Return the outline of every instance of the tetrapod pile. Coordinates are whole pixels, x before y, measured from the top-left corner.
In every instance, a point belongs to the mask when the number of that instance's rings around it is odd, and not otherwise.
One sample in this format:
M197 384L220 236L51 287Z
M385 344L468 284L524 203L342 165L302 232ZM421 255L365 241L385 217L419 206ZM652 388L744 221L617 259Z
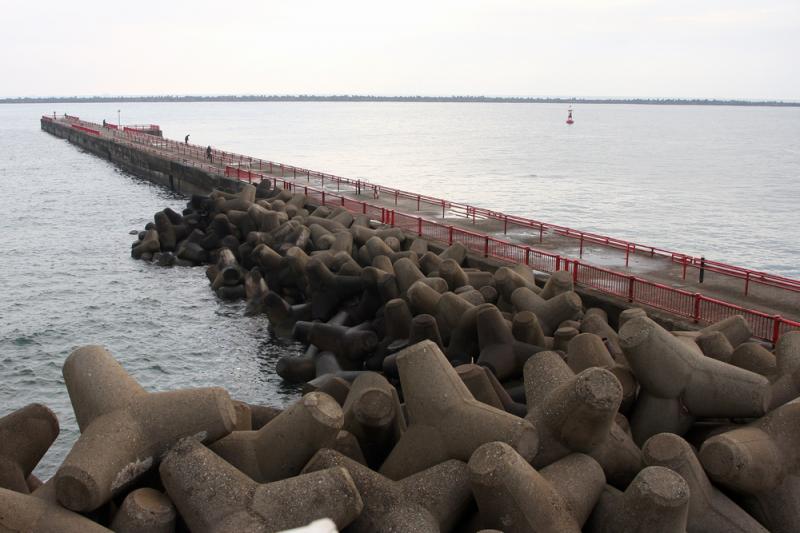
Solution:
M54 477L39 488L30 473L59 430L52 412L40 405L27 406L0 419L0 524L12 529L90 531L111 527L119 531L278 531L328 516L345 531L664 531L797 531L800 526L800 332L785 332L775 348L752 341L748 323L738 315L697 331L668 331L636 307L611 317L601 308L585 308L567 272L556 272L543 284L523 267L493 267L470 258L460 244L444 249L341 209L313 208L304 196L280 190L247 186L239 193L193 197L183 214L162 211L133 247L134 256L167 264L205 264L214 290L222 298L246 297L250 313L265 313L277 335L292 335L308 344L306 355L280 359L276 369L285 379L304 383L305 395L287 409L239 403L217 388L163 392L145 392L102 347L77 349L64 364L64 377L82 434Z

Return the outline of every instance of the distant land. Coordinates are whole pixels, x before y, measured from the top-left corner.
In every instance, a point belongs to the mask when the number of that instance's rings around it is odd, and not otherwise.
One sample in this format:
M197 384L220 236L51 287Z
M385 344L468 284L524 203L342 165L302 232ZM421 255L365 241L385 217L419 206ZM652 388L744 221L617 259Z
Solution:
M617 104L739 106L800 107L800 101L783 101L720 99L681 99L659 98L576 98L554 97L499 97L477 96L381 96L359 95L224 95L208 96L186 95L163 95L159 96L93 96L0 98L1 104L24 104L47 103L59 104L72 103L195 102L362 102L477 103L545 103L568 104Z

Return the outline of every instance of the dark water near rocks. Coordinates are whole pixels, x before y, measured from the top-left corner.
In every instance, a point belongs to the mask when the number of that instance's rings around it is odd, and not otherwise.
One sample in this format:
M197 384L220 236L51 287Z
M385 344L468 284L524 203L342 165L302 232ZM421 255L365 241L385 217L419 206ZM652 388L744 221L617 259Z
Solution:
M297 395L297 390L284 386L274 373L275 360L284 353L303 352L300 345L272 339L265 319L243 317L243 305L221 302L211 293L202 267L165 269L129 258L130 229L141 229L155 212L167 206L182 210L185 199L157 186L118 171L112 165L38 130L35 114L20 121L2 121L0 175L6 195L2 210L2 253L0 315L0 416L34 401L44 403L57 413L62 433L35 472L49 478L77 437L77 427L61 374L62 363L72 349L85 344L104 344L148 391L217 385L226 388L235 399L281 406ZM0 108L6 118L8 108Z
M193 104L123 104L123 123L159 123L170 138L182 139L189 132L193 142L452 199L786 275L800 276L797 205L800 200L800 109L602 105L577 107L575 127L566 128L563 105L455 104L201 103ZM280 354L301 352L301 346L271 338L264 318L242 317L243 305L221 302L210 292L203 268L165 269L129 259L130 229L141 229L155 212L167 206L182 208L185 199L119 171L114 166L39 130L39 115L53 112L53 105L0 105L0 181L7 196L0 209L2 266L0 276L0 416L31 402L43 402L56 411L63 432L36 472L46 478L53 473L78 433L61 374L61 364L74 347L91 343L104 344L148 391L219 384L244 401L281 405L298 396L298 390L284 386L272 371ZM115 120L119 104L81 104L59 109L93 121Z

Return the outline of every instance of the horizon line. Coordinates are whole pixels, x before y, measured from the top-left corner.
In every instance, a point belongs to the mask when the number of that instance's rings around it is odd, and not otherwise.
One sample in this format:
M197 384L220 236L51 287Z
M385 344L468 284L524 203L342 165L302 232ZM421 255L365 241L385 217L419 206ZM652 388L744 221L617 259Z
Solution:
M113 95L73 96L38 96L4 97L0 98L0 103L10 104L31 103L99 103L130 102L245 102L264 101L293 102L313 101L332 102L411 102L502 103L551 103L620 104L670 105L706 105L800 107L800 100L758 100L734 98L725 99L717 98L625 97L509 96L461 95L439 96L426 96L422 95L406 96L395 95L390 96L346 94L332 95L297 94L272 95L259 94L222 94L218 95L135 95L131 96Z

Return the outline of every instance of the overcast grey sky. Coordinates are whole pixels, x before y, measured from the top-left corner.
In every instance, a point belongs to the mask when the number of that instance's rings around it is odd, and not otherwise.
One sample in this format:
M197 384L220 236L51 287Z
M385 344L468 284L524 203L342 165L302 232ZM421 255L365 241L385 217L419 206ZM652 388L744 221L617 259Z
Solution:
M151 1L31 1L1 0L3 25L0 35L0 96L187 94L324 94L670 97L690 97L800 100L800 0L703 1L589 0L405 1L395 2L341 0L254 1L238 0Z

